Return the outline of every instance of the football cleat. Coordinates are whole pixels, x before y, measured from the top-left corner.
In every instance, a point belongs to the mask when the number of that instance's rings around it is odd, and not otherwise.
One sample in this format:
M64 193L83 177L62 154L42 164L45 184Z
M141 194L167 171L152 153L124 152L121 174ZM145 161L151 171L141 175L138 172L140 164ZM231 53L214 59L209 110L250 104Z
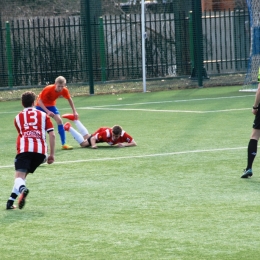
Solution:
M253 175L252 169L251 169L246 170L245 168L243 175L242 174L241 178L246 178L254 176Z
M24 188L20 196L18 201L18 205L19 209L22 209L24 206L26 201L25 200L28 194L29 194L29 190L30 189Z
M13 204L14 201L8 200L6 206L6 210L11 210L16 209L16 206L14 205Z
M63 145L62 146L62 150L71 150L74 148L72 146L65 144Z
M65 131L69 131L69 130L71 126L72 125L68 122L64 124L63 127Z
M62 118L70 119L68 120L74 121L75 119L74 114L64 114L63 113Z

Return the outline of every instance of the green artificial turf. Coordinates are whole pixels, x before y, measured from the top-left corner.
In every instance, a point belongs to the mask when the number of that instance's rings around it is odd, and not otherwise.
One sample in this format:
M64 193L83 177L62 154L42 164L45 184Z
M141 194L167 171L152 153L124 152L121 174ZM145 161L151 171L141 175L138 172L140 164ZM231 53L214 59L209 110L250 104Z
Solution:
M253 167L254 175L251 179L241 179L242 170L246 167L247 145L250 137L253 118L251 107L254 101L254 93L243 93L238 91L240 86L166 91L160 92L75 97L74 101L82 122L92 133L101 126L111 126L119 124L134 137L138 147L120 148L110 147L106 144L100 144L98 149L81 148L71 136L67 133L67 142L75 147L70 151L61 151L59 137L56 129L56 162L51 165L44 164L37 169L35 173L27 177L27 187L31 190L23 210L5 211L5 205L13 186L16 131L13 125L14 116L22 109L20 101L0 102L1 131L0 148L0 174L1 178L0 209L0 259L105 259L181 259L185 260L212 259L258 259L260 254L259 222L260 202L260 160L257 156ZM60 99L57 104L61 114L72 112L66 100Z

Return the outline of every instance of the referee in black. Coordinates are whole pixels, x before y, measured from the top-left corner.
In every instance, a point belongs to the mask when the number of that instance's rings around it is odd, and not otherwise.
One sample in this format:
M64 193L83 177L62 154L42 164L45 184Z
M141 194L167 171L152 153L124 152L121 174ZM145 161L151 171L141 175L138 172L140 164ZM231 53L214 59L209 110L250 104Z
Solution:
M255 116L255 120L254 118L252 133L248 144L248 148L247 153L248 153L247 162L247 166L242 175L241 178L248 178L253 176L252 166L256 155L257 153L257 149L258 141L260 137L260 106L260 69L259 67L258 78L258 82L259 82L255 97L255 101L252 108L252 112Z

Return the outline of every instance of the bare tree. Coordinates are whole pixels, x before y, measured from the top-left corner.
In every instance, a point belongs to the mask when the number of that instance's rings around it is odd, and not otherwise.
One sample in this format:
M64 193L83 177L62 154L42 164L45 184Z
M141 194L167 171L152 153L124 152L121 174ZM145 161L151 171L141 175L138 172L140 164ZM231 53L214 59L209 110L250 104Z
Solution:
M236 0L235 3L235 8L238 9L247 9L247 5L246 0Z
M15 17L21 17L44 16L51 16L56 15L69 16L81 13L80 12L80 0L72 0L74 1L68 0L15 0L11 1L7 0L0 0L0 11L4 20L11 19Z

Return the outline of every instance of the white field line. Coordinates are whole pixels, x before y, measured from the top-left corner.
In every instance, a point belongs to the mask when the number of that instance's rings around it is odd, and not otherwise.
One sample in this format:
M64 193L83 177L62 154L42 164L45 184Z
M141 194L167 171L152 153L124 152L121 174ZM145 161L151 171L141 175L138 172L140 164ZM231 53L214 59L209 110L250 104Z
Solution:
M162 112L181 113L199 113L197 114L210 113L225 112L236 111L251 110L251 108L246 108L232 109L218 110L204 111L200 111L182 110L165 110L147 109L137 109L117 108L99 107L81 107L76 109L80 110L78 109L85 110L100 110L123 111L137 111L156 112Z
M201 98L195 99L177 100L163 101L145 102L141 103L121 104L115 104L99 106L83 107L77 107L77 109L92 109L105 108L122 106L126 106L143 105L156 104L173 103L184 102L201 101L214 100L225 99L242 98L254 96L256 95L243 95L241 96L219 97L213 98ZM174 112L199 113L216 112L214 111L192 111L174 110L150 110L148 111L157 112ZM218 110L218 112L227 111L229 111L244 110L249 108L239 108L241 109L222 110ZM4 112L6 111L1 111L0 114L5 114L9 113L13 114L21 111L22 110L18 111L12 111ZM65 110L67 110L67 108L59 109L60 111Z
M98 108L105 107L120 106L124 106L141 105L157 104L170 103L186 102L199 101L216 100L222 99L226 99L241 98L254 96L256 95L245 95L241 96L236 96L224 97L206 98L191 99L179 100L161 101L147 102L139 103L121 104L108 105L98 106L93 106Z
M201 153L216 152L223 151L240 150L247 149L247 147L237 147L233 148L219 148L213 149L199 150L183 151L179 152L163 153L156 154L138 155L129 156L117 157L99 158L95 158L80 160L76 160L60 162L59 161L54 163L54 165L79 163L86 162L105 161L117 160L128 159L137 159L142 158L140 159L151 157L157 157L166 156L179 155L195 153ZM14 167L14 165L7 165L5 166L0 166L0 169Z

